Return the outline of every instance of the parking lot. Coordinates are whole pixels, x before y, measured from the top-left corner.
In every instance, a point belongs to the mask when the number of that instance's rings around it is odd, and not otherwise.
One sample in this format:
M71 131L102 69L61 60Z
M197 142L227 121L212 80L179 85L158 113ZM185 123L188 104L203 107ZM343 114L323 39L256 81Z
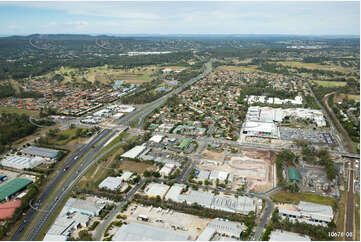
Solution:
M193 241L203 231L210 219L200 218L200 217L182 213L171 210L162 210L161 208L157 208L149 206L144 206L140 204L131 204L128 209L125 213L127 216L126 222L133 222L145 224L150 225L155 227L164 228L180 232L183 232L190 235ZM148 218L143 220L139 217Z
M282 140L286 140L303 139L308 140L313 143L316 144L336 144L334 139L329 132L321 132L316 130L308 129L298 129L294 128L280 127L280 139Z
M5 184L12 180L20 175L19 173L14 172L6 170L0 170L0 174L6 176L7 178L7 179L1 182L0 180L0 186Z

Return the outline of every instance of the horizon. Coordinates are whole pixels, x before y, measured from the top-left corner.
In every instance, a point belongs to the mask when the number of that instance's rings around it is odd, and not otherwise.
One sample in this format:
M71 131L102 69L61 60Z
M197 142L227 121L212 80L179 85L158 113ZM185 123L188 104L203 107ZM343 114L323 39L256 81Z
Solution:
M280 35L303 36L360 36L360 2L243 2L130 2L122 1L120 2L0 2L0 17L1 25L0 35L5 36L41 34L74 34L97 35Z

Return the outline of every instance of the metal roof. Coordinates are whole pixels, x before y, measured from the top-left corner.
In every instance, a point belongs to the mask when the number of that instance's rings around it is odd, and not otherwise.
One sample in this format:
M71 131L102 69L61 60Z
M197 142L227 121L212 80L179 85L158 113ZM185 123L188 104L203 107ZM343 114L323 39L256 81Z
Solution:
M146 146L140 145L141 146L136 146L130 150L121 155L121 157L130 158L135 158L140 154L146 149Z
M181 232L178 232L162 228L154 227L153 226L136 223L129 223L119 228L111 240L116 241L184 241L189 239L189 235Z
M311 241L311 240L308 236L290 232L278 230L274 230L276 231L272 231L270 235L270 241Z
M22 150L22 153L30 155L41 156L41 157L54 158L56 157L59 151L54 149L43 148L41 147L31 146Z
M185 139L183 139L179 146L179 148L183 149L184 148L188 147L191 142L191 139L187 138Z
M202 232L199 236L197 240L200 241L210 241L216 232L217 231L213 228L207 226Z
M293 168L288 168L288 170L289 180L292 181L297 180L295 181L300 182L301 180L301 176L299 171L297 170L299 169Z
M24 178L16 178L1 186L0 187L0 202L6 199L25 188L30 184L32 183L32 181Z

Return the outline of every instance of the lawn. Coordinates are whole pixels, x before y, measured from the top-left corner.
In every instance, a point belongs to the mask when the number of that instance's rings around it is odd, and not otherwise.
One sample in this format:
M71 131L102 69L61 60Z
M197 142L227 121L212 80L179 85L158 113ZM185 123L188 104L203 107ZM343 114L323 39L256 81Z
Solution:
M321 86L326 87L341 87L346 86L347 83L346 82L330 81L324 81L316 80L312 80L312 82L314 82Z
M352 71L352 68L346 68L341 66L333 65L323 65L315 63L307 63L291 61L289 62L277 62L277 64L281 64L281 65L299 68L316 69L321 70L336 71L343 72L347 73Z
M316 203L332 206L333 206L336 200L338 199L330 197L325 197L318 195L314 193L292 193L284 191L280 191L271 196L271 198L274 202L285 203L289 203L298 204L299 201L311 202Z
M54 145L61 145L59 146L65 145L71 142L72 143L78 143L85 140L87 138L77 137L76 132L77 134L77 130L85 130L88 128L75 128L69 129L71 128L67 129L58 133L57 132L57 136L53 138L51 137L49 137L49 144ZM62 137L64 138L59 138Z
M122 169L120 170L135 172L141 175L142 175L145 170L154 171L158 170L156 169L158 168L154 165L146 163L141 162L137 162L129 160L124 160L117 162L117 168Z
M238 72L242 71L243 72L253 72L257 71L257 66L246 66L248 67L244 66L231 66L221 65L223 66L218 66L216 69L216 71L224 70Z
M342 101L346 96L346 94L342 93L342 94L335 96L334 101L337 102ZM354 94L347 94L348 99L355 100L360 100L360 95Z
M0 113L5 113L3 112L12 113L25 114L32 117L37 118L39 118L39 111L35 110L31 110L23 109L8 107L0 107Z

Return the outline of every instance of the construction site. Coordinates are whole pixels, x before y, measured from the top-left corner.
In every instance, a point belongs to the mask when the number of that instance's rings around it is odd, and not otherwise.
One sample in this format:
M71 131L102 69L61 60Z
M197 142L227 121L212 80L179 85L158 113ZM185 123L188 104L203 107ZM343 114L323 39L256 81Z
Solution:
M231 186L232 190L236 190L243 187L246 190L254 192L264 192L276 186L275 173L275 165L271 157L271 152L247 149L243 149L238 153L221 153L217 156L214 156L209 160L209 151L205 154L201 154L208 159L201 159L198 167L199 169L210 173L210 177L203 176L204 180L208 179L212 180L212 173L216 172L223 173L228 173L228 177L222 180L228 180L228 182Z

